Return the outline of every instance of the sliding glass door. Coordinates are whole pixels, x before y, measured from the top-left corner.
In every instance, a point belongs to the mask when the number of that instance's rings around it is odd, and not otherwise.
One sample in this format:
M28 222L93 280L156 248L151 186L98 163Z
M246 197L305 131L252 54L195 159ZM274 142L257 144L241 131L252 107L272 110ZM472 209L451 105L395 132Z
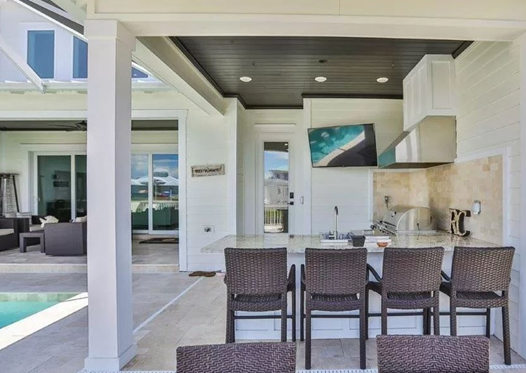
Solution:
M36 159L37 171L37 212L39 216L54 216L62 222L66 222L77 217L85 216L87 214L86 207L86 155L37 155Z
M178 155L173 153L144 153L132 154L131 163L131 202L132 230L141 233L149 233L172 234L176 233L179 227L178 197L179 193L178 168ZM34 160L36 166L35 201L35 209L40 216L53 215L62 222L87 215L87 187L86 154L36 154Z
M134 231L148 233L173 233L178 230L179 225L178 202L178 154L164 154L144 153L132 155L131 185L132 215L132 227Z

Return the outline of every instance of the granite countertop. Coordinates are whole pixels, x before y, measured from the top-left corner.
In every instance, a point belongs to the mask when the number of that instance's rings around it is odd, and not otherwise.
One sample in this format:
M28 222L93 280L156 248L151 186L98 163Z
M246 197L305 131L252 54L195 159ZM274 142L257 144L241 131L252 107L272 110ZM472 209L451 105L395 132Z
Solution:
M277 234L275 235L228 235L213 243L206 246L201 249L201 253L223 253L226 247L247 248L262 248L287 247L289 253L294 254L299 254L304 253L305 248L352 248L352 244L329 244L321 243L319 236L297 235L292 236ZM452 251L455 246L476 247L494 247L498 245L469 237L459 237L446 232L438 232L431 234L401 234L391 237L392 242L388 247L402 247L417 248L442 246L447 251ZM369 252L383 252L384 248L379 248L375 243L365 245Z

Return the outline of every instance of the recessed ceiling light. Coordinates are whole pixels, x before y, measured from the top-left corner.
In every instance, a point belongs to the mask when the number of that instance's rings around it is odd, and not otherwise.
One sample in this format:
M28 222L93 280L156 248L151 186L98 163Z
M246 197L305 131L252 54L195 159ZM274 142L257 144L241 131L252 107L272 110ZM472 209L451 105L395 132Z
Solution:
M243 82L247 83L252 81L252 78L247 76L244 76L240 77L240 80Z
M318 82L322 83L323 82L327 81L327 78L323 76L317 76L319 77L315 77L315 81Z
M380 83L384 83L388 82L389 78L385 77L379 77L378 79L377 77L377 82Z

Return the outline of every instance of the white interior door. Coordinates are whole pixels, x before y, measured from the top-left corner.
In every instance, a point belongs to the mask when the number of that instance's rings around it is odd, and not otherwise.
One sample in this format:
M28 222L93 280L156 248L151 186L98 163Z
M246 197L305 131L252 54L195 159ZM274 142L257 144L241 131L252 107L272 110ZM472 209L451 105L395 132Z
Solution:
M296 184L295 180L296 174L294 166L294 142L292 133L260 133L257 139L257 152L256 183L257 187L256 196L256 226L258 234L294 234L295 226L297 197L294 189Z

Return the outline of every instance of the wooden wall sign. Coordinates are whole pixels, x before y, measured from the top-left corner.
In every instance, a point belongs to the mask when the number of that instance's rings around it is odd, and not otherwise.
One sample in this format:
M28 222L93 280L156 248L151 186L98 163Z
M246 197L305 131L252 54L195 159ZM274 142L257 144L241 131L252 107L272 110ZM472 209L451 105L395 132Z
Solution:
M471 212L468 210L450 209L450 226L449 233L451 233L463 237L469 236L470 232L465 230L464 225L464 217L471 217Z
M223 164L215 164L217 165L212 165L192 166L191 169L192 173L192 177L200 177L209 176L224 175L225 173L225 165Z

